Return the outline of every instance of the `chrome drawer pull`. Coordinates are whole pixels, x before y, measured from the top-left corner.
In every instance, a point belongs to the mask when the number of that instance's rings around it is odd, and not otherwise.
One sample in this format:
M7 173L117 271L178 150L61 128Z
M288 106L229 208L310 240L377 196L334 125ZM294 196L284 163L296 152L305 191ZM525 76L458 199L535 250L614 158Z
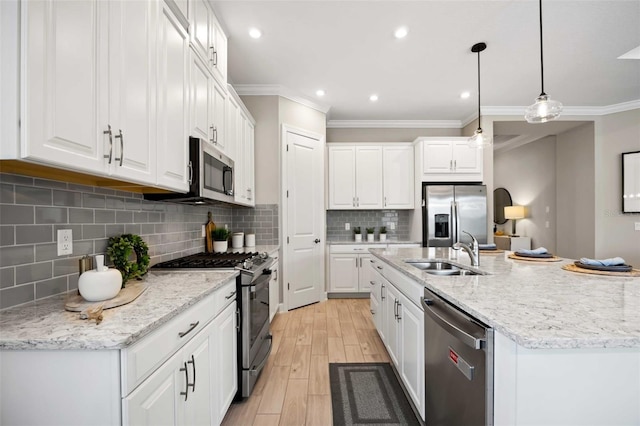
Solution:
M113 136L112 132L111 127L112 126L108 125L108 130L104 131L103 130L103 134L108 134L109 136L109 140L110 146L109 151L109 155L103 155L104 158L108 158L108 164L111 164L113 155Z
M226 298L227 300L233 297L236 293L235 289L233 292L232 292L227 296L225 296L225 300Z
M184 367L179 369L179 371L184 371L185 373L186 383L186 387L185 392L180 392L180 395L184 395L185 396L185 400L186 402L188 398L189 382L187 367L187 363L185 361L184 363Z
M184 337L185 336L195 329L199 324L199 321L190 324L190 328L185 332L179 332L178 334L180 338Z

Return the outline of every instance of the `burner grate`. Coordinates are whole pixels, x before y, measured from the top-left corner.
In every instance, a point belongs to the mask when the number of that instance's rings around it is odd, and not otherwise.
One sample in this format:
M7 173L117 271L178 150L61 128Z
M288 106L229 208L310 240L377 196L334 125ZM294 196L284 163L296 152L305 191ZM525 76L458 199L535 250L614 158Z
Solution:
M232 253L200 253L160 263L153 266L154 269L187 268L199 268L203 269L218 268L233 268L238 264L244 261L258 256L258 252L244 253L234 252Z

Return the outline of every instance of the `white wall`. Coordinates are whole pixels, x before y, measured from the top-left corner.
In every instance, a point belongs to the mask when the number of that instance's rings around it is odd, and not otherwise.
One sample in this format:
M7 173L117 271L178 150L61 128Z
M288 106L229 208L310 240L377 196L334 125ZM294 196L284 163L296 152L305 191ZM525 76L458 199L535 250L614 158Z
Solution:
M436 136L460 136L461 129L454 128L448 129L407 128L327 128L327 142L346 142L350 143L357 142L413 142L417 137Z
M621 199L622 189L621 166L621 152L640 151L640 109L603 116L596 124L595 165L596 178L595 183L595 255L599 258L606 258L614 256L621 256L629 263L640 269L640 232L634 230L634 222L640 222L640 214L623 214Z
M527 207L527 218L517 221L517 235L532 237L532 248L543 247L556 254L556 141L553 135L505 152L499 151L494 156L494 184L496 188L501 187L506 188L510 193L514 205L521 205ZM512 221L508 221L501 227L507 234L511 233ZM546 222L549 222L549 228L546 228ZM549 213L545 212L548 205Z

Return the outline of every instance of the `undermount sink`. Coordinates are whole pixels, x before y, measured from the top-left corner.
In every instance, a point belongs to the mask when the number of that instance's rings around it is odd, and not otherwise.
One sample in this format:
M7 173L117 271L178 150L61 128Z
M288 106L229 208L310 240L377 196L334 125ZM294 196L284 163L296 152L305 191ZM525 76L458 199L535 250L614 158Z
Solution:
M459 267L448 262L442 261L405 261L405 263L432 275L463 275L461 276L470 275L481 275L481 273Z

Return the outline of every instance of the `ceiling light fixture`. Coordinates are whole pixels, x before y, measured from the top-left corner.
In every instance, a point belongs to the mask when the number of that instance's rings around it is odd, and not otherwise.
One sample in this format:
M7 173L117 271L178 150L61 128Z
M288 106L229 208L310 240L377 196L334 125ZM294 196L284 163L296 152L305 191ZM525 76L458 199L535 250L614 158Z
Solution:
M481 119L480 104L481 100L480 79L480 52L484 51L487 47L485 43L481 42L473 45L470 52L477 53L478 63L478 127L471 138L468 139L468 145L473 148L481 148L493 145L492 144L492 139L489 137L483 134L483 131L481 127Z
M466 91L460 94L460 98L464 99L468 99L470 96L470 92Z
M325 95L325 91L321 89L320 89L316 91L316 95L319 97L323 97Z
M262 35L261 31L259 29L255 28L251 28L249 31L250 38L251 37L255 39L259 39Z
M400 27L394 32L394 36L398 39L401 39L406 37L408 33L408 29L405 27Z
M542 123L554 120L558 118L562 112L563 106L559 101L552 100L544 91L544 78L543 55L543 41L542 18L542 0L539 0L539 15L540 37L540 53L541 75L541 93L536 99L533 105L528 107L525 112L525 118L528 123Z
M378 95L374 94L372 94L369 98L370 101L372 102L376 102L378 99Z

